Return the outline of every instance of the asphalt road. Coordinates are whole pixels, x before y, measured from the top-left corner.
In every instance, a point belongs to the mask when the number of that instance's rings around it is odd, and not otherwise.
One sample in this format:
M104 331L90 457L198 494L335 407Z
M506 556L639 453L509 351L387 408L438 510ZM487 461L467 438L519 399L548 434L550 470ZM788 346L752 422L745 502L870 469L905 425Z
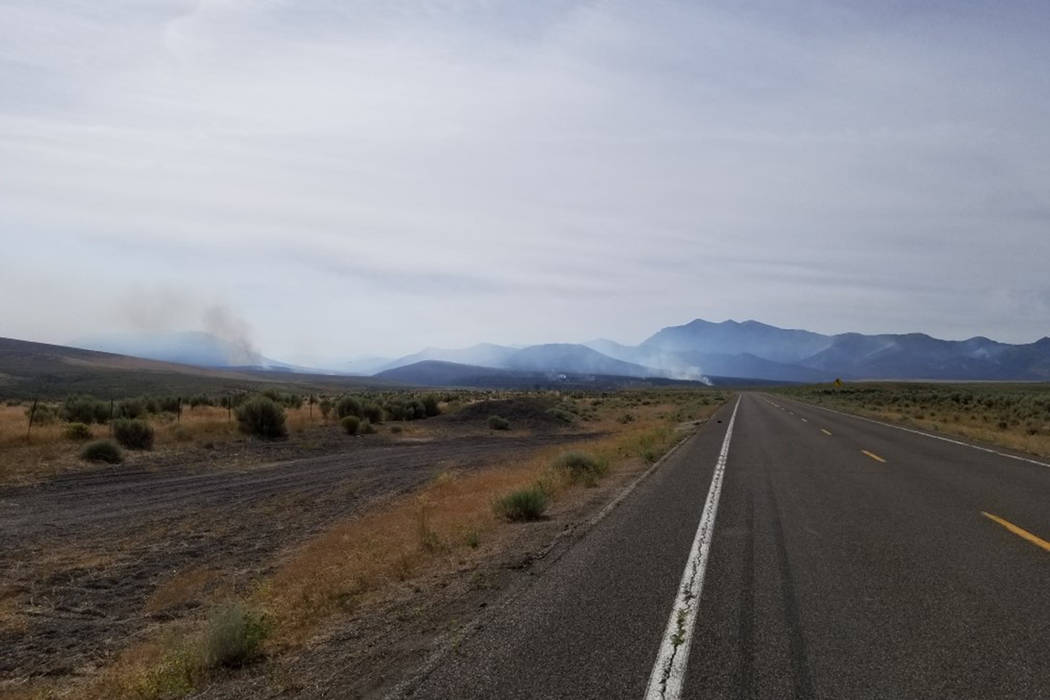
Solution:
M717 508L712 514L709 493L734 406L726 407L631 494L616 510L508 604L493 622L461 643L413 691L416 698L642 698L674 687L662 684L661 648L683 651L680 698L756 698L1050 697L1050 542L1050 492L1050 468L763 394L742 394L728 447ZM698 604L679 593L699 572L703 587ZM698 536L706 501L714 531ZM694 605L695 620L677 611Z

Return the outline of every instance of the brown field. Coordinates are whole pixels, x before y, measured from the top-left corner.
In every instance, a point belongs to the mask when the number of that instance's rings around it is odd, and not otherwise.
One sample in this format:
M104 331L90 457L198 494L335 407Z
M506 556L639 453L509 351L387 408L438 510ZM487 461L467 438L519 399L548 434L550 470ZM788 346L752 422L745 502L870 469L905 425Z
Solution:
M85 467L59 427L45 426L28 446L5 437L0 452L6 486L0 488L0 520L3 524L0 589L0 694L15 697L176 697L207 686L211 697L267 696L328 686L353 697L386 687L421 663L424 651L470 622L545 551L565 536L725 400L718 392L655 391L572 397L531 396L485 405L470 404L435 418L403 424L397 434L385 423L377 435L351 437L305 408L289 411L290 440L272 444L239 436L222 408L184 410L180 424L158 423L156 448L116 467ZM266 632L250 663L234 669L207 661L217 618L230 609L245 610ZM552 498L547 517L535 523L508 523L495 515L495 498L538 482ZM566 450L586 450L609 469L597 485L574 484L551 461ZM570 424L553 419L541 407L556 402L579 417ZM494 412L510 418L510 431L490 431L484 419ZM12 453L36 455L37 463L19 468ZM22 408L6 407L3 436Z

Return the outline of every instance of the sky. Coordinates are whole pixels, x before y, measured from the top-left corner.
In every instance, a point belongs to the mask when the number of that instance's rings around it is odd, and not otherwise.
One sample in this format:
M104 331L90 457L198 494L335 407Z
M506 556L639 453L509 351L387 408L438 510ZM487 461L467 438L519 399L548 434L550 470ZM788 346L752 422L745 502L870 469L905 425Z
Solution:
M59 343L98 333L210 329L218 318L268 356L303 363L477 343L581 342L600 336L635 344L664 326L704 319L750 319L822 332L926 332L949 339L983 335L1010 342L1032 342L1050 331L1050 4L1035 2L910 1L595 2L491 0L0 0L0 335Z

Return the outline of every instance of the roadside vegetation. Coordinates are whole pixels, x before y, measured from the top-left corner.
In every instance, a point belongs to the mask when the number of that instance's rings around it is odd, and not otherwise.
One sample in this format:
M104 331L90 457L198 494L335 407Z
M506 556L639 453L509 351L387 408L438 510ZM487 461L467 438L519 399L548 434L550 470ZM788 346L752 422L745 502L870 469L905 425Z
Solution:
M571 523L600 507L724 403L729 395L715 390L592 392L474 392L367 394L293 399L285 396L197 397L196 405L181 401L177 409L117 420L140 421L153 429L154 453L180 449L177 430L188 431L190 444L248 441L265 449L331 437L336 450L357 442L346 435L372 435L377 424L389 427L368 439L397 441L468 437L485 441L526 440L533 435L558 435L558 444L540 441L532 448L516 450L511 458L465 468L455 464L441 467L425 485L378 501L311 534L273 560L260 562L254 579L212 589L205 582L223 578L223 571L173 573L172 586L159 585L158 596L170 597L163 609L179 611L172 619L150 618L150 626L102 669L76 686L80 697L161 698L185 696L211 684L238 678L241 673L256 677L272 672L272 662L318 642L335 625L383 613L384 602L416 590L420 606L434 582L472 578L482 562L496 562L525 546L530 552L556 537ZM1 420L0 449L84 449L84 443L65 436L71 425L62 404L53 404L54 422L34 432L30 446L25 446L25 405L0 408L23 419L18 431L9 437ZM269 428L243 433L241 417L253 406L266 406L267 418L251 425L274 426L276 410L283 416L288 440L269 441ZM92 438L109 441L114 421L85 425ZM507 423L507 433L493 432L489 418L495 416ZM143 451L130 448L125 460L143 459Z
M141 460L150 451L161 453L196 447L214 449L248 439L316 443L330 430L347 429L350 417L358 422L352 434L372 436L383 423L398 426L398 435L406 424L415 424L463 404L489 396L492 392L367 392L326 396L266 390L261 392L242 391L217 395L199 393L188 396L143 396L109 400L78 394L54 401L9 399L0 401L0 484L28 482L67 471L88 468L98 461L83 456L83 443L100 439L109 439L129 451L127 461Z
M847 383L840 386L828 385L780 388L779 393L812 403L924 430L943 433L1050 458L1050 384L1019 384Z

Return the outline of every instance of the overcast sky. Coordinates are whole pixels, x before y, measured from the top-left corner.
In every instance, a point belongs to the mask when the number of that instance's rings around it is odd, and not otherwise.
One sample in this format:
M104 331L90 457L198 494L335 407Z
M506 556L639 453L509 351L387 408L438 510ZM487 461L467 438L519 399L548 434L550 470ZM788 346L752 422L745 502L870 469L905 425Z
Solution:
M59 342L106 330L201 329L220 313L269 356L291 361L409 352L427 346L586 340L599 336L634 343L665 326L694 319L751 319L826 332L924 331L952 339L981 334L1016 343L1050 335L1050 3L1034 2L668 2L237 0L0 0L0 335Z

